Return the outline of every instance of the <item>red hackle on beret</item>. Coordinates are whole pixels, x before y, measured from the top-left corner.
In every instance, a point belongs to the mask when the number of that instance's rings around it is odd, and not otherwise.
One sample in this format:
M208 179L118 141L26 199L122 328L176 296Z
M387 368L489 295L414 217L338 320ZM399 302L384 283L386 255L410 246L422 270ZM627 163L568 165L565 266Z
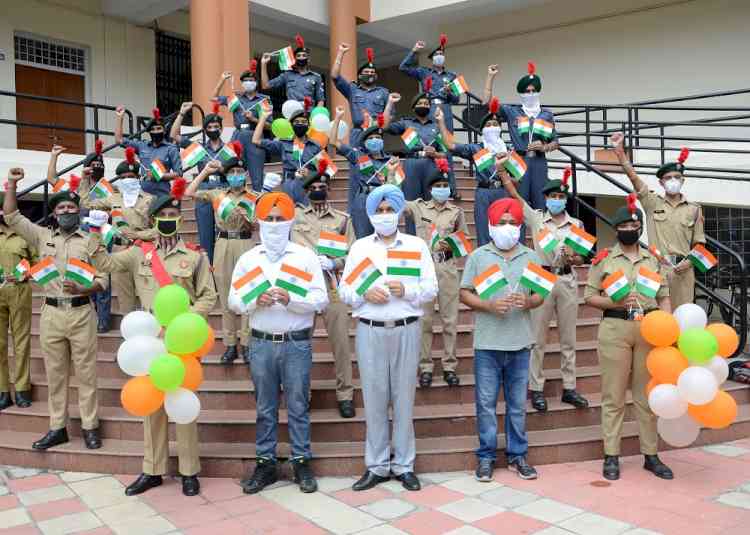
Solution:
M444 49L448 41L447 34L441 32L439 42L440 40L440 47Z
M295 37L295 41L297 49L298 48L305 48L305 42L302 36L298 33L297 33Z
M489 110L491 114L497 114L500 108L500 102L498 97L492 97L492 98L489 104Z
M368 63L372 64L374 61L374 49L370 47L369 47L367 48L366 49L366 54L368 62Z
M437 168L440 172L444 174L449 172L449 164L447 159L443 158L435 159L435 163Z
M321 159L318 163L318 174L321 175L325 174L326 171L330 163L328 159L326 158L321 158Z
M679 156L678 157L678 162L683 165L688 158L690 153L690 151L687 147L683 147L680 152Z
M303 104L305 112L308 113L312 108L313 102L311 97L305 95L304 99Z
M527 70L528 74L532 76L535 75L536 71L536 66L534 62L528 62L527 66Z
M564 171L563 177L562 178L562 183L563 189L568 189L569 181L570 178L572 174L572 169L569 165Z
M79 186L81 181L81 177L77 175L73 174L70 176L69 183L69 188L71 192L76 192Z
M136 158L135 160L135 155L136 153L135 148L131 147L127 147L125 150L125 158L128 164L131 165L135 164Z
M95 152L97 155L101 155L103 151L103 142L100 138L95 141Z
M178 177L173 180L171 190L171 196L177 200L181 201L184 195L186 190L187 184L186 180L182 177Z
M383 129L385 124L385 117L383 113L378 113L377 118L377 122L378 128Z
M433 80L431 76L424 79L424 89L426 93L427 93L431 92L433 84Z
M229 143L229 144L237 156L238 159L242 159L243 149L242 143L238 140L234 140Z
M637 198L636 193L632 192L627 196L627 201L628 209L631 214L635 214L637 209L636 202Z
M249 65L249 70L250 72L255 74L257 71L257 60L253 58L250 62Z
M218 101L217 100L213 100L212 103L212 113L216 115L218 115L220 111L220 106Z
M520 203L516 199L510 198L503 198L495 201L488 207L488 218L490 225L494 226L498 224L501 217L507 212L511 214L515 223L519 225L523 223L523 209Z
M155 107L152 110L152 115L154 120L158 121L161 120L161 114L159 108Z

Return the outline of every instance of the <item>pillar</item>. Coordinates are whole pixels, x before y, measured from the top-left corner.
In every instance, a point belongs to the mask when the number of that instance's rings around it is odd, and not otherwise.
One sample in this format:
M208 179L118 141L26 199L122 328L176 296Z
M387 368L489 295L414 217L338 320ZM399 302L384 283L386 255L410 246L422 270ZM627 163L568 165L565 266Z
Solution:
M343 42L348 43L351 47L350 51L345 55L341 68L341 76L348 81L356 79L357 63L357 2L352 0L329 0L329 36L330 64L332 68L338 52L338 45ZM330 109L333 115L336 106L343 106L346 111L345 119L351 127L351 119L348 102L344 96L336 90L332 79L329 79L328 89Z
M234 75L236 84L239 84L239 74L247 69L250 61L250 39L249 0L190 0L191 63L192 79L192 101L203 108L206 113L210 113L213 91L221 73L230 70ZM231 126L231 115L224 106L222 113L226 124ZM230 90L229 80L225 83L223 94L228 95ZM194 117L194 124L198 121L200 117Z

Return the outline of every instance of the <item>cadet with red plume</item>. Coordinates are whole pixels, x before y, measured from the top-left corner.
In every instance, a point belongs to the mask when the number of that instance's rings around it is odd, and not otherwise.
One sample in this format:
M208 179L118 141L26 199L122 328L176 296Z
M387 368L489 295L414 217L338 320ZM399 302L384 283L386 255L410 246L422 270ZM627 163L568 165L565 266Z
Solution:
M319 106L325 106L325 91L322 76L318 73L310 70L310 50L306 45L301 35L295 35L294 62L290 70L284 70L277 76L269 81L268 65L274 55L270 53L263 53L261 60L261 89L266 90L273 90L283 87L286 92L286 99L304 102L305 97L309 97ZM280 60L280 67L283 68Z

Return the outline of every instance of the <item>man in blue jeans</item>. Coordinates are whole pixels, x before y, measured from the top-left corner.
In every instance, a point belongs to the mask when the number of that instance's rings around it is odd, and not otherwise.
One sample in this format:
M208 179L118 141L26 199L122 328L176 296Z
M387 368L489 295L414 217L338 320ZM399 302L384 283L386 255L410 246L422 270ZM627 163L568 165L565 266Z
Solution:
M526 462L528 447L526 427L526 406L530 350L534 342L529 311L541 305L543 300L539 294L532 294L518 282L529 262L540 264L540 260L534 251L519 243L523 218L522 207L516 199L505 198L493 202L488 209L489 231L492 242L476 249L469 257L462 278L460 296L461 301L475 311L474 348L475 397L478 433L480 445L477 451L478 463L475 476L478 481L491 482L497 453L497 434L498 428L496 410L500 390L502 387L506 405L505 423L506 455L509 469L517 472L521 479L535 479L538 472Z
M328 295L318 255L311 249L292 243L289 238L295 215L294 202L286 193L274 192L262 196L255 207L262 243L241 256L234 269L228 302L229 308L237 313L250 315L251 338L250 370L255 388L257 417L256 422L256 466L252 475L241 483L244 493L255 494L278 480L276 452L278 429L278 415L282 388L286 403L294 480L302 492L308 493L317 491L317 483L309 463L312 456L309 407L310 375L312 364L312 350L311 341L315 315L328 305Z

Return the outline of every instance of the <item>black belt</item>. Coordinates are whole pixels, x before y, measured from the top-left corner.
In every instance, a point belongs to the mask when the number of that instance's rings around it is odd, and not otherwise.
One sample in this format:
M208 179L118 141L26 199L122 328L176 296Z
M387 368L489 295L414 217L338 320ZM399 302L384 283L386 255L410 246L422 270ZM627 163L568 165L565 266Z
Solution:
M603 312L603 317L608 318L620 319L625 320L630 320L629 316L629 312L627 310L619 309L608 309ZM645 315L657 309L648 309L643 312L644 316Z
M502 189L503 187L500 183L492 182L478 182L477 187L477 188L484 189Z
M532 151L520 150L516 150L515 152L523 157L526 157L527 153L531 152L532 154L533 152L533 157L544 158L546 158L546 153L540 150Z
M401 327L415 322L420 318L417 316L412 316L403 319L387 321L379 321L371 320L364 318L359 318L359 321L362 323L372 327L384 327L388 328Z
M229 239L252 239L252 231L220 231L218 234L218 238Z
M252 329L251 334L252 337L277 343L292 341L303 341L311 339L311 329L306 329L281 333L268 333Z
M559 267L547 266L542 266L542 268L554 274L559 275L566 275L572 273L572 268L568 265Z
M65 298L58 298L46 297L44 302L48 305L55 307L62 307L66 306L73 307L79 307L84 306L90 304L90 298L86 296L77 296L79 297Z

